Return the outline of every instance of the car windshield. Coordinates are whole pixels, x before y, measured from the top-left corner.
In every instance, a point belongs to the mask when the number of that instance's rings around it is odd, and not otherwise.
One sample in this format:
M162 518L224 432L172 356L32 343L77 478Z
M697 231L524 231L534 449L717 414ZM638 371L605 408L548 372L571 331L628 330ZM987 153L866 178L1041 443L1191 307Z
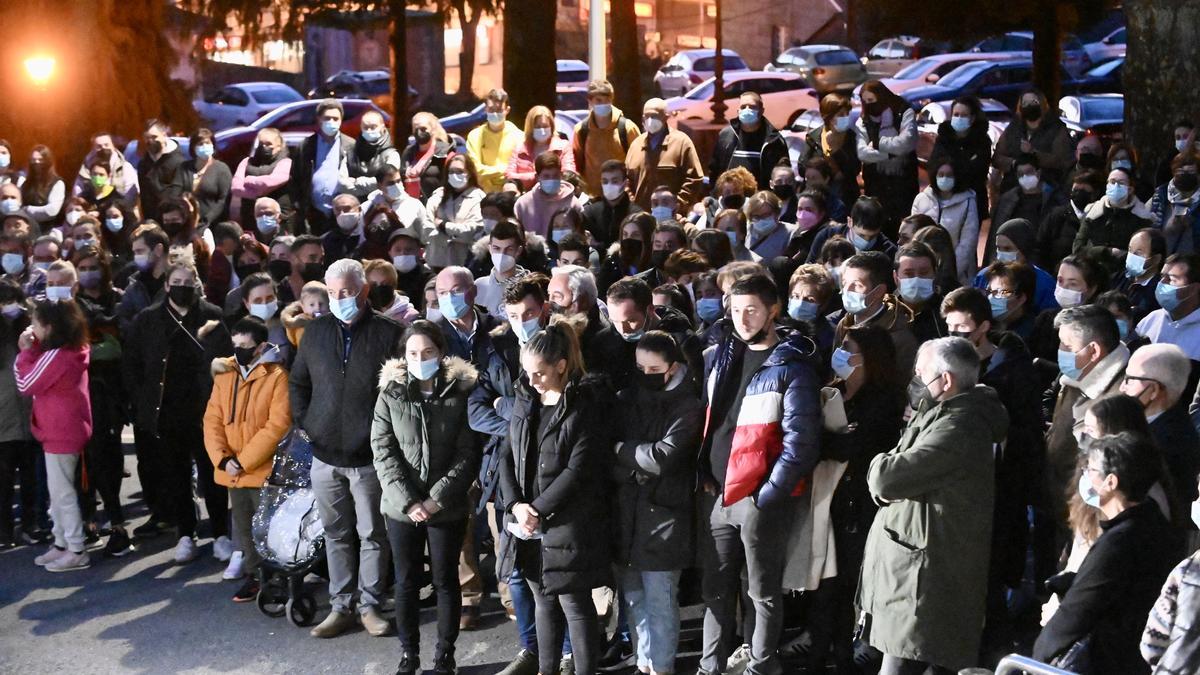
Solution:
M714 90L715 82L715 78L710 78L694 88L683 97L689 100L711 100Z
M846 50L833 50L831 51L820 52L815 55L815 60L818 65L827 66L847 65L859 63L858 58L852 51Z
M297 93L285 88L272 88L270 89L254 90L251 93L256 102L262 104L273 104L288 103L298 101L303 99Z
M749 68L740 57L733 55L724 55L724 68L727 70L745 70ZM697 59L692 70L703 72L715 71L715 56Z
M559 83L587 83L589 72L583 69L575 70L558 71L556 81Z
M983 70L993 64L986 62L972 62L963 65L950 72L940 80L937 84L941 86L952 88L964 86L972 80Z
M556 110L586 110L588 106L586 90L582 90L563 91L557 92L556 99Z
M1105 120L1122 119L1124 111L1124 102L1122 98L1105 98L1101 99L1086 99L1083 104L1084 114L1084 120Z
M925 72L931 68L937 63L937 59L928 57L919 60L907 66L896 73L892 78L898 80L911 80L919 78Z

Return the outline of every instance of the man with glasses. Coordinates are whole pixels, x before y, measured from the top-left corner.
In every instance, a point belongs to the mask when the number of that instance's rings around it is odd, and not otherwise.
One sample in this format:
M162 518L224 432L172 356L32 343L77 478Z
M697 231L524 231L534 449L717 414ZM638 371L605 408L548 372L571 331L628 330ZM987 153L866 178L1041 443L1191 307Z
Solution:
M685 134L668 126L666 101L660 98L653 98L646 101L643 107L643 121L645 132L632 141L625 158L629 181L635 202L644 210L651 210L651 196L663 186L678 197L678 206L685 211L701 198L704 173L702 164L692 140ZM669 219L656 215L657 220Z
M1171 476L1171 488L1174 492L1175 504L1185 508L1200 496L1197 489L1197 477L1200 472L1200 435L1193 426L1184 407L1177 405L1188 383L1191 363L1180 347L1170 344L1151 344L1137 350L1130 358L1120 389L1122 393L1134 397L1144 407L1151 434L1162 452Z

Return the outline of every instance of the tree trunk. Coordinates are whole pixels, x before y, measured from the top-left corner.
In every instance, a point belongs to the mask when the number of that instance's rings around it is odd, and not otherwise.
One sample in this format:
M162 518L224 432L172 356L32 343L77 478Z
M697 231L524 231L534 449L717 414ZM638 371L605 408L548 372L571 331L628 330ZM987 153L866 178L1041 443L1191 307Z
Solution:
M461 96L467 96L472 94L477 45L476 32L482 13L477 7L468 19L467 12L467 3L463 0L458 0L452 4L458 15L459 23L462 33L462 40L459 58L460 77L457 94Z
M411 125L410 105L408 93L407 61L406 48L407 39L406 32L406 13L405 0L389 0L389 11L391 19L389 40L392 56L392 101L393 105L392 136L397 146L401 148L407 143Z
M1062 32L1060 20L1054 5L1037 14L1034 21L1034 41L1032 82L1047 96L1052 108L1056 107L1061 91L1061 48Z
M521 0L505 2L504 15L503 81L510 98L513 119L522 120L527 111L535 105L552 105L555 100L556 80L555 42L556 38L555 24L557 5L555 0Z
M1192 93L1200 90L1200 64L1191 56L1195 40L1195 27L1200 25L1200 0L1130 0L1124 3L1128 37L1126 62L1123 71L1125 94L1125 139L1139 150L1139 169L1143 179L1152 180L1159 163L1174 156L1172 129L1178 119L1196 120L1200 111L1200 101Z
M615 91L615 103L631 119L640 120L642 103L639 58L640 53L634 0L611 0L611 23L612 65L610 75Z

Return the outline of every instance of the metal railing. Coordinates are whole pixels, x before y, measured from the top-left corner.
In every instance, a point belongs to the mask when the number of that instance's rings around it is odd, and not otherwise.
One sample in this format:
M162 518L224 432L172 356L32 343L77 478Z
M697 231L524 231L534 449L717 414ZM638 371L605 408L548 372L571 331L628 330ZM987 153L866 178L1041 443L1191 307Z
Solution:
M1000 661L995 670L995 675L1012 675L1023 673L1030 675L1075 675L1070 671L1063 670L1027 657L1015 654L1011 654Z

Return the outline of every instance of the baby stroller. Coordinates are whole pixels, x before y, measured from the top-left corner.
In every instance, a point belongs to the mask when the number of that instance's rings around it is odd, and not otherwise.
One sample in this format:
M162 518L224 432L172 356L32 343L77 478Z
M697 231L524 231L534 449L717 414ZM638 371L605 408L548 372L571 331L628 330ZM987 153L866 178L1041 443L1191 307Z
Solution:
M252 520L252 536L256 549L264 560L258 571L260 587L256 602L259 609L268 616L279 617L286 614L290 622L297 626L305 626L311 623L316 613L316 602L311 592L305 589L304 579L311 571L325 577L323 526L319 517L310 480L310 471L313 454L311 439L299 428L292 430L278 445L271 475L261 489L259 505Z

